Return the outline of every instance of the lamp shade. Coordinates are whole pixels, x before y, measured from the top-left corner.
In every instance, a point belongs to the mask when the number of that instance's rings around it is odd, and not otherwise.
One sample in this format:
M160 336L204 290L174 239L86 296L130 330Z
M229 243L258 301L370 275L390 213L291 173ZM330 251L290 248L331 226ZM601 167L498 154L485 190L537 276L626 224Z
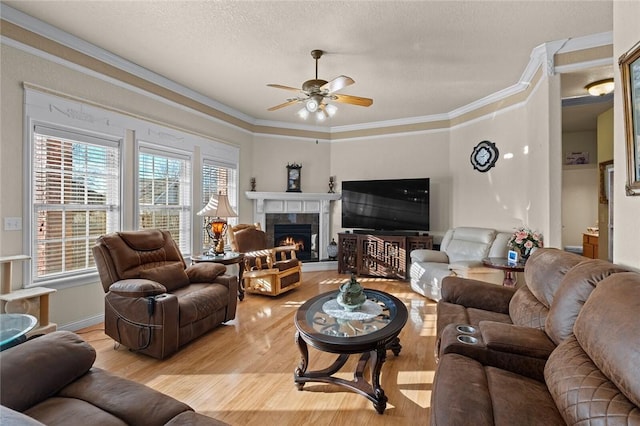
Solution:
M237 217L237 214L230 205L227 195L221 194L217 196L212 195L209 201L205 207L196 214L200 216L215 217Z

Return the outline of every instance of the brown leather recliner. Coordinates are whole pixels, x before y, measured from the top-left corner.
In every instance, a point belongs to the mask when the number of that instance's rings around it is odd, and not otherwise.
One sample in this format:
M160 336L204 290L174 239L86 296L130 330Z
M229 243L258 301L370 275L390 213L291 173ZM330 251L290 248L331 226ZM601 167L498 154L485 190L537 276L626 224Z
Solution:
M92 250L105 293L105 333L118 342L131 349L161 359L171 355L184 345L219 325L235 318L238 289L237 276L225 275L226 269L224 265L209 263L198 263L187 267L178 247L166 230L144 230L113 233L99 237Z

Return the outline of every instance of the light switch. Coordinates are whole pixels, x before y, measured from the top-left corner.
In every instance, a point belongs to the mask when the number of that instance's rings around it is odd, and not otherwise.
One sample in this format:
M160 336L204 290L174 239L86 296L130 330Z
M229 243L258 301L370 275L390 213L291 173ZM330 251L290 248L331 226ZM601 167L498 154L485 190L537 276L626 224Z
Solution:
M4 220L4 230L7 231L17 231L22 230L22 218L20 217L5 217Z

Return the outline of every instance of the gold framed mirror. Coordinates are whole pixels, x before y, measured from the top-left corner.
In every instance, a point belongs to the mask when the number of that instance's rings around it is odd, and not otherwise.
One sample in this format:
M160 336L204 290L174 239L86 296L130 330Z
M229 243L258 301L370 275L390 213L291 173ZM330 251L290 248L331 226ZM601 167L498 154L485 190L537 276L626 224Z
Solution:
M627 195L640 195L640 42L620 57L619 62L622 83L626 145L627 163L627 181L625 189Z

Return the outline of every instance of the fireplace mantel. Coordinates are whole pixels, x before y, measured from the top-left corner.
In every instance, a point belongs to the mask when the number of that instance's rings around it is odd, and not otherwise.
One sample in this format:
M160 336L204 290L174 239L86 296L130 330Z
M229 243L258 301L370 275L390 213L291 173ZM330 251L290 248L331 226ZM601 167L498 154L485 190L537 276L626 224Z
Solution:
M248 199L254 200L253 217L253 221L261 224L262 228L266 230L266 215L272 213L276 214L281 213L314 213L319 215L319 228L318 243L320 259L326 259L328 255L326 249L330 239L331 226L330 219L330 202L340 199L341 195L338 193L314 193L292 192L266 192L246 191L245 194Z

